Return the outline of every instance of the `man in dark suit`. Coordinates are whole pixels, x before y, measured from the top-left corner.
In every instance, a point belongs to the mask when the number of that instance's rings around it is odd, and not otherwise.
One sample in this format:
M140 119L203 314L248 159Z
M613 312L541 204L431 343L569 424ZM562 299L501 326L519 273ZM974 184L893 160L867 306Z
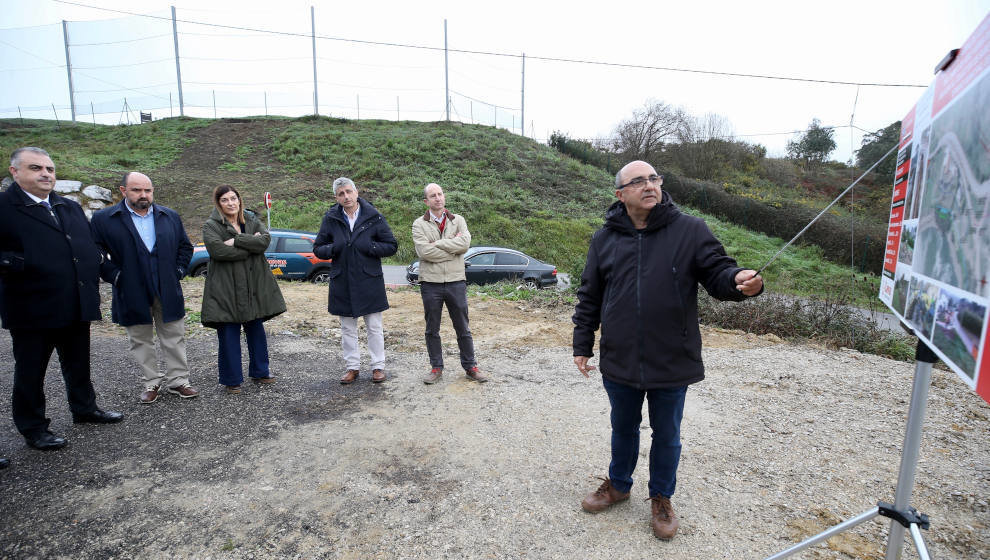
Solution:
M48 154L40 148L28 147L15 150L11 157L9 171L15 181L0 197L0 321L10 332L15 363L12 397L12 412L15 425L31 447L44 450L58 449L66 445L66 440L49 431L50 420L45 417L44 377L53 350L57 350L74 423L116 423L123 419L122 413L101 410L97 405L95 393L90 377L90 321L100 319L98 284L101 254L93 240L89 225L79 204L52 192L55 185L55 166Z
M125 327L130 343L131 352L138 363L142 373L144 388L139 400L143 405L155 402L163 390L183 398L194 398L200 393L190 384L184 336L184 301L180 280L186 273L193 251L179 216L174 210L154 203L154 185L146 175L134 171L123 175L120 188L123 198L119 204L97 212L92 219L92 228L95 240L107 257L101 267L101 277L113 285L112 320ZM153 335L153 327L157 334L166 363L166 373L160 373Z

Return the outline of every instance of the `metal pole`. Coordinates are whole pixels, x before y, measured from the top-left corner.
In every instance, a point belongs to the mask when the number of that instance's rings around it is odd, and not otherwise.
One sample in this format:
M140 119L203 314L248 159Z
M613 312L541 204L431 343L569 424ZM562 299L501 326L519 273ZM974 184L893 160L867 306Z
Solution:
M178 39L177 38L177 32L176 11L174 6L171 6L171 10L173 31L173 37L176 68L177 82L180 111L180 116L184 116L184 103L182 85L180 63Z
M170 118L174 117L173 112L172 95L170 90L169 94L170 110Z
M95 110L92 100L91 102L91 115L93 122L94 126L96 124L95 117Z
M397 117L397 123L400 119L400 113L399 96L396 96Z
M76 118L74 98L74 90L72 76L71 64L69 50L69 42L67 28L67 22L62 19L64 45L67 71L71 113L72 121L75 122Z
M520 135L525 136L524 126L525 114L525 52L522 55L522 76L521 99L521 113L520 128L521 126Z
M494 127L497 129L498 125L497 124L497 106L493 106L493 111L494 115L493 122Z
M449 85L449 61L447 39L447 20L444 18L444 43L445 65L445 102L446 120L450 121L450 108Z
M265 114L266 118L268 115L267 94L267 93L265 90L264 94L264 98Z
M473 101L471 101L469 102L470 108L470 113L471 123L474 124L473 115Z
M901 458L898 480L895 493L894 508L902 511L909 507L914 484L916 467L919 454L923 425L926 413L928 396L931 380L932 364L926 358L936 359L930 349L919 341L914 380L908 414L908 421ZM886 550L886 560L896 560L900 558L905 529L899 522L892 520ZM927 355L919 357L923 351L927 351Z
M315 7L311 6L311 20L312 30L311 34L312 40L313 62L313 69L314 91L313 95L314 107L314 116L319 116L318 101L317 74L316 45L315 36Z
M766 558L766 560L781 560L822 541L853 527L875 518L879 515L879 508L875 507L874 508L835 526L781 552Z
M212 92L213 102L214 114L214 118L217 119L217 114L216 101L215 90L211 90Z
M53 112L53 113L55 116L56 123L58 128L60 129L60 123L57 116L57 111L55 108L54 104L52 104Z
M357 119L360 120L360 97L358 93L356 96L357 102L356 100L357 106Z
M20 123L23 127L23 117L20 106L18 106L18 110L20 122Z

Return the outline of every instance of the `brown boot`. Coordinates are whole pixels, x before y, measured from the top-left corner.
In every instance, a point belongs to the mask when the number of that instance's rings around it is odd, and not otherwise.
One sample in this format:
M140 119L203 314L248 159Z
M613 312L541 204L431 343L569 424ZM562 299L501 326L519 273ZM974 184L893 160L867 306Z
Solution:
M679 526L679 522L669 498L659 495L650 498L652 510L651 526L656 538L667 540L673 538L676 533Z
M604 510L619 502L629 499L630 493L628 492L623 493L616 490L611 484L610 479L598 477L604 481L597 490L587 496L581 503L582 508L587 512L596 513Z
M340 383L343 384L350 384L354 382L358 378L359 374L359 370L353 369L348 369L342 377L341 376Z

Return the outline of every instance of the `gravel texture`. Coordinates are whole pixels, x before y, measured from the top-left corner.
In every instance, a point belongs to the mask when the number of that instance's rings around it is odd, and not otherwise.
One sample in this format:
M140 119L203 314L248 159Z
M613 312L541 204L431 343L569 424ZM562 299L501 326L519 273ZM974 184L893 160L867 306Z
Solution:
M672 542L657 541L650 531L646 484L649 427L645 425L632 499L598 515L585 514L578 504L606 473L608 460L608 405L599 378L584 379L575 369L563 337L569 331L568 310L531 309L524 304L471 300L480 364L493 378L487 385L468 381L458 369L453 333L446 333L448 371L439 385L424 386L427 356L416 348L423 326L416 292L390 292L393 308L386 315L389 381L373 386L366 371L356 384L344 387L335 382L344 369L333 321L315 314L268 324L275 385L247 387L241 395L227 395L215 387L215 339L191 327L188 352L201 397L184 401L171 394L151 405L138 404L139 386L124 336L107 325L93 328L92 361L100 405L125 412L125 422L110 426L72 425L57 367L50 368L47 386L52 430L70 439L67 449L45 453L27 448L10 422L10 400L0 403L7 429L0 431L0 455L11 457L13 465L0 473L0 558L661 558L688 559L763 558L893 497L914 366L852 351L833 350L705 329L707 380L689 389L682 434L684 447L674 503L682 529ZM912 505L933 519L926 538L934 558L990 559L990 407L951 374L936 369ZM888 523L873 521L802 554L801 558L882 558ZM9 394L12 370L9 336L0 334L0 393ZM311 286L282 284L288 298L318 300ZM903 558L918 558L909 542Z

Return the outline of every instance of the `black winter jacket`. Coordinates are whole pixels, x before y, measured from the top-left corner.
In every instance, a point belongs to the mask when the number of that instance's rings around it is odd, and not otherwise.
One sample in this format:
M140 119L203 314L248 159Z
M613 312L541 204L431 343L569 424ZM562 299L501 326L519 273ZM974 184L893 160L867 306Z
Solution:
M604 226L593 235L583 273L574 316L573 355L591 357L596 331L601 324L599 368L603 376L611 381L645 390L684 386L704 379L697 302L699 282L716 299L739 301L747 297L736 289L735 276L741 270L701 219L681 213L667 192L663 191L660 203L651 210L646 229L636 230L622 202L617 202L608 209Z
M371 203L359 197L360 213L352 231L341 206L337 203L326 212L314 244L314 254L321 259L332 259L330 274L328 308L330 314L348 317L359 317L389 309L380 259L396 254L399 246L386 220Z

